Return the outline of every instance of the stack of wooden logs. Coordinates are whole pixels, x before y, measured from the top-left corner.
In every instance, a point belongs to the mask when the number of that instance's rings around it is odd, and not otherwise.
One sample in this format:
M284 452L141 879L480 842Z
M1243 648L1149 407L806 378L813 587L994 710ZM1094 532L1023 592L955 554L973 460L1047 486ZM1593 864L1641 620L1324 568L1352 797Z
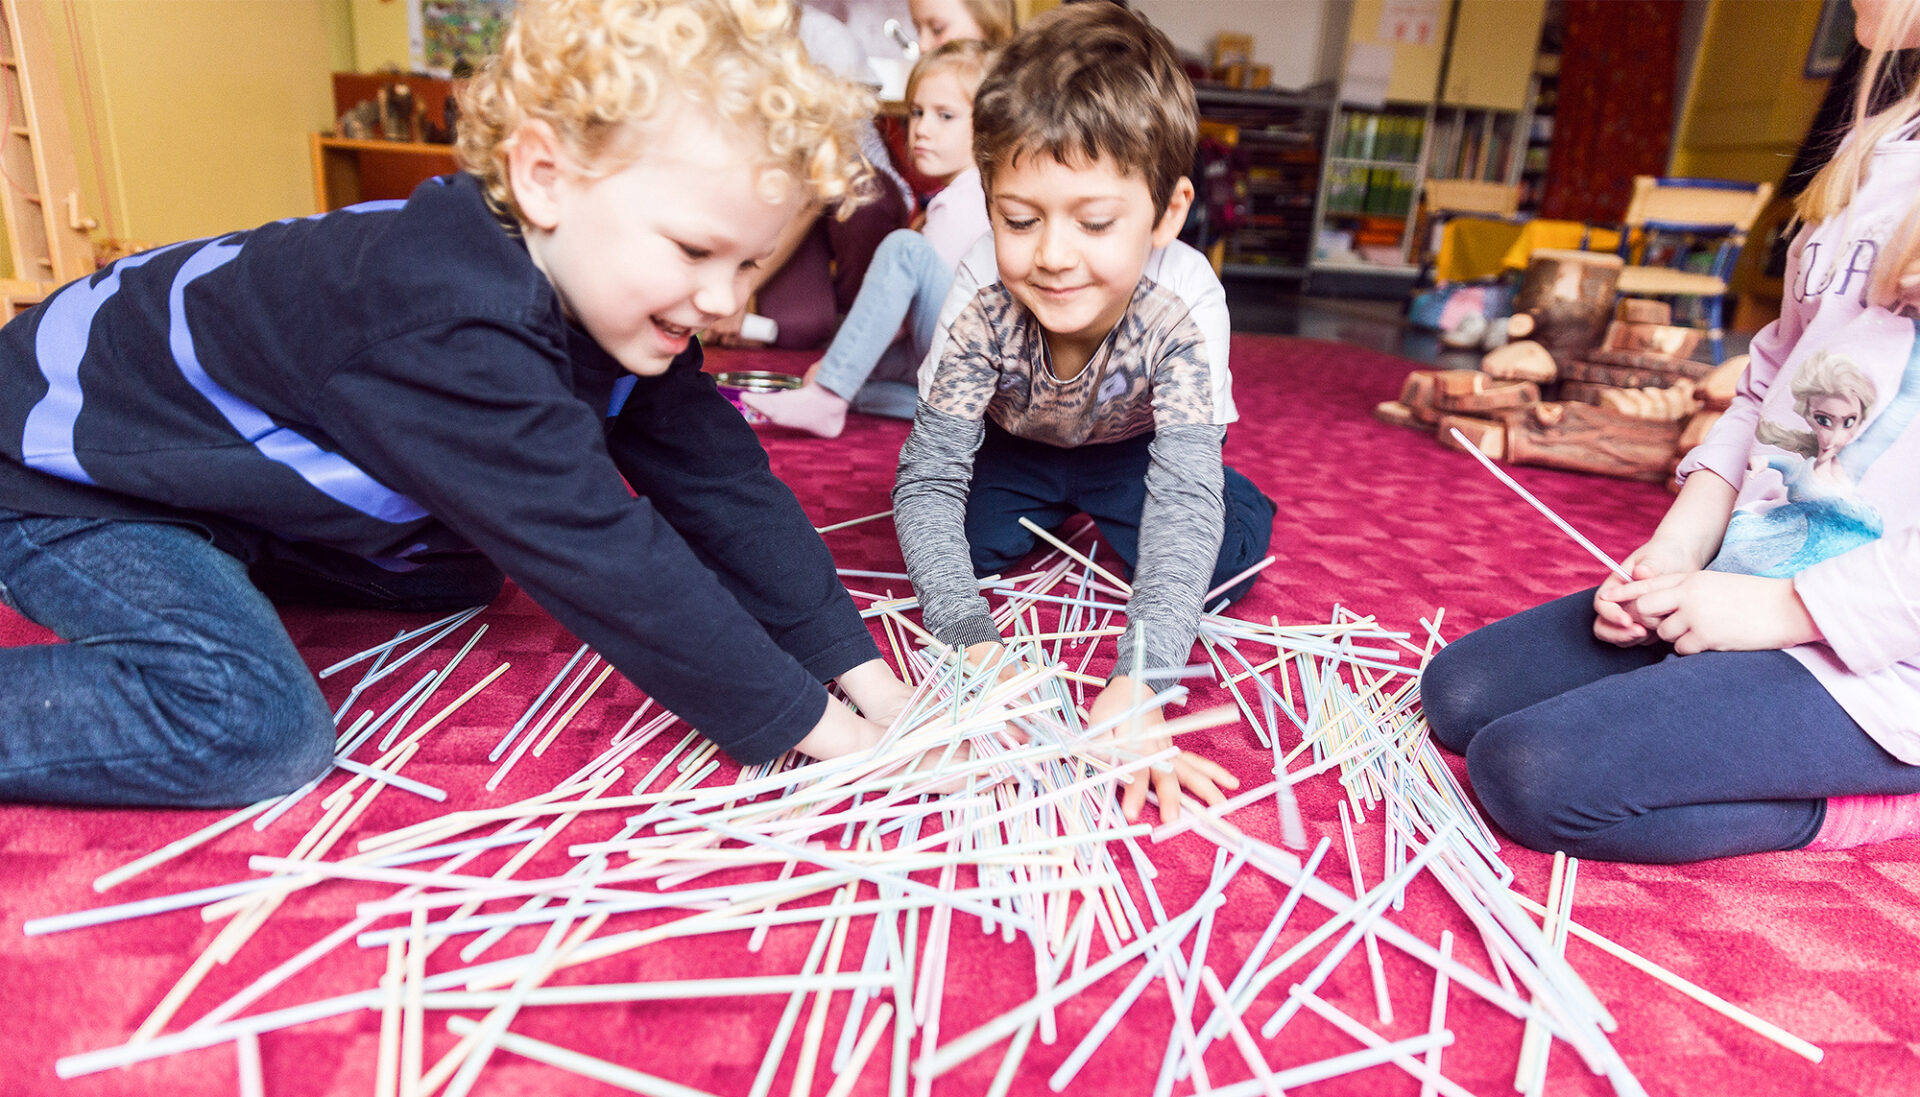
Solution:
M1746 357L1737 357L1717 366L1692 358L1702 333L1697 329L1671 325L1671 308L1663 302L1621 298L1598 346L1573 360L1556 361L1548 355L1489 354L1478 370L1417 370L1408 376L1399 399L1378 404L1374 415L1385 422L1433 431L1442 445L1459 448L1450 431L1457 429L1490 458L1511 463L1549 466L1650 481L1667 479L1682 456L1700 441L1729 404Z

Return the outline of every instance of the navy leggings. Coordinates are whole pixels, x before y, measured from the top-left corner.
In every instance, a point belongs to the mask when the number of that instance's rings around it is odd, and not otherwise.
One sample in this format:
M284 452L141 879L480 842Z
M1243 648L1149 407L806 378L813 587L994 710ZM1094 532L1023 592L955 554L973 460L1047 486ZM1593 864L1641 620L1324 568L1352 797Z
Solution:
M1018 522L1023 515L1048 530L1056 530L1077 512L1086 512L1125 565L1117 571L1129 579L1138 559L1140 524L1152 433L1123 441L1065 448L1016 437L988 420L976 459L964 523L974 568L982 576L1005 571L1034 548L1038 538ZM1209 589L1262 560L1271 541L1275 507L1245 476L1228 466L1224 471L1224 530ZM1222 596L1237 601L1252 587L1257 575L1235 585Z
M1542 605L1475 631L1437 654L1422 677L1421 696L1429 723L1437 740L1466 757L1470 782L1490 818L1525 847L1608 861L1678 863L1804 846L1818 834L1829 796L1920 793L1920 767L1903 764L1874 742L1801 664L1783 651L1674 653L1668 644L1621 648L1594 638L1591 590Z

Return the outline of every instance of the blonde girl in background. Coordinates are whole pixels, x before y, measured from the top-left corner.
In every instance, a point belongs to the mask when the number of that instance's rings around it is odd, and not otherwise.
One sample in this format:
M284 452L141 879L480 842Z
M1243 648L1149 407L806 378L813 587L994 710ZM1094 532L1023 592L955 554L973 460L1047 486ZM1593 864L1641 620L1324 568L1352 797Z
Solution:
M910 109L909 140L914 170L945 185L929 202L919 231L899 230L883 239L854 303L824 356L808 370L804 386L784 392L745 395L742 402L769 422L831 439L843 431L848 410L911 420L917 397L915 372L931 346L939 311L966 250L989 230L984 191L971 155L973 96L992 60L992 54L981 40L952 40L935 49L917 63L906 87Z

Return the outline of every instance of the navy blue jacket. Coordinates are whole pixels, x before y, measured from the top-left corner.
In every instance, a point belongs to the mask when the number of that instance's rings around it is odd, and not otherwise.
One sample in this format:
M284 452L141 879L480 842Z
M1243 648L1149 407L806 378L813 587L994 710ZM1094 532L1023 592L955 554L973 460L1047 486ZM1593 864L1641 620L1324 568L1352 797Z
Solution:
M824 681L878 654L820 539L747 425L703 373L697 344L657 377L635 378L564 318L558 297L521 242L487 207L476 179L460 174L423 183L406 202L377 203L139 254L65 288L0 331L0 507L38 514L162 519L195 523L244 560L264 541L319 546L401 569L443 553L480 550L561 623L649 694L746 763L770 759L803 737L825 710Z

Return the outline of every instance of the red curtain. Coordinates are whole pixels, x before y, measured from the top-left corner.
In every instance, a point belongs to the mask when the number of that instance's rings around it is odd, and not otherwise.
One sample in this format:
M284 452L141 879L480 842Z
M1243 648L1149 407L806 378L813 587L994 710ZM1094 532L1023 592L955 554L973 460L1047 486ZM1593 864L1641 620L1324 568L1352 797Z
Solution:
M1634 174L1664 175L1670 148L1679 32L1684 0L1567 0L1557 111L1541 209L1545 218L1603 222L1616 221L1624 214Z

